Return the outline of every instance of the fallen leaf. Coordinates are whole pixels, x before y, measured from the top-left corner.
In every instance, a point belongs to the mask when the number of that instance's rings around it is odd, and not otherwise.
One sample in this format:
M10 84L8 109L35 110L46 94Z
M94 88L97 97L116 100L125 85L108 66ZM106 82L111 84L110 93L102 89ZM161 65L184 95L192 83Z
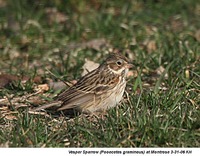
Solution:
M200 29L196 31L194 36L195 36L196 39L199 43L200 41Z
M127 73L127 77L137 77L138 76L138 72L135 70L131 70Z
M83 76L87 74L89 72L90 72L99 67L99 64L87 59L85 59L85 62L83 66L83 71L81 75Z
M174 32L179 32L183 30L184 26L185 23L183 21L181 15L176 15L170 18L170 26Z
M38 76L36 76L33 78L33 82L38 84L42 82L42 77Z
M7 148L9 147L9 141L8 141L4 143L2 143L1 142L0 147Z
M1 74L0 77L0 88L3 88L10 83L14 81L18 80L18 77L13 75L7 74Z
M150 25L149 25L145 27L146 32L148 36L154 35L156 35L154 34L158 32L158 28L154 26Z
M64 89L68 87L70 87L78 82L76 81L78 80L73 80L69 82L61 82L63 81L55 82L49 82L48 84L51 89L55 90L59 90Z
M5 117L4 118L8 120L16 120L18 118L16 116L12 115L5 115Z
M7 74L1 74L0 77L0 88L3 88L12 83L15 81L19 81L20 80L24 83L26 83L29 79L30 81L30 77L26 76L20 77L15 75ZM42 78L39 76L37 76L33 78L33 82L37 83L41 83L42 82Z
M81 43L77 43L73 42L68 44L67 46L68 50L83 49L87 48L96 50L98 51L102 49L103 48L105 48L112 47L106 39L102 38L96 38L98 39L93 39L89 41Z
M91 48L97 50L98 51L102 49L102 47L108 47L109 45L108 41L106 39L102 38L100 39L94 39L87 42L85 43L87 44L85 44L87 48Z
M38 85L37 88L39 91L44 92L49 90L49 85L47 84L40 84L42 85Z
M68 18L65 14L58 11L57 8L46 8L46 10L45 11L48 19L48 23L50 24L55 23L62 23L66 22Z
M5 0L0 0L0 8L3 8L7 6L7 1Z
M121 22L120 27L126 30L130 29L129 28L129 26L127 24L123 23L122 24Z
M156 69L156 73L159 75L162 75L165 70L166 69L162 66L161 66ZM166 78L168 78L168 74L167 73L163 76Z
M157 49L156 42L157 41L151 40L147 40L149 41L145 41L144 44L145 45L148 52L149 53L150 53L156 50Z
M51 89L56 90L62 89L66 88L66 84L64 82L60 81L61 82L49 82L49 84L48 84Z
M70 142L68 138L66 138L62 141L64 142L64 146L67 147L70 145Z

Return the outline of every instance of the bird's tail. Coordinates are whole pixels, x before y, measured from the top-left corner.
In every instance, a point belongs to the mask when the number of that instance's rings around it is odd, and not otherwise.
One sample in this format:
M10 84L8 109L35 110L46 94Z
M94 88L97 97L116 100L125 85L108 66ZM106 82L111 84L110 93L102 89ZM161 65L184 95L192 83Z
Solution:
M63 102L61 101L56 101L54 102L53 102L46 104L43 105L29 110L30 112L34 112L41 111L41 110L53 107L58 107L56 108L60 107Z

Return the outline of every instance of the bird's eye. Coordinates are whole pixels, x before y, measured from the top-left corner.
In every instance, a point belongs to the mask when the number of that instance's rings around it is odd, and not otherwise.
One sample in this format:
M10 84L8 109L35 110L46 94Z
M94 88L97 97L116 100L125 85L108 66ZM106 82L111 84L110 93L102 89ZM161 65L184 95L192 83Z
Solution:
M123 62L122 60L119 60L115 63L119 66L121 66Z

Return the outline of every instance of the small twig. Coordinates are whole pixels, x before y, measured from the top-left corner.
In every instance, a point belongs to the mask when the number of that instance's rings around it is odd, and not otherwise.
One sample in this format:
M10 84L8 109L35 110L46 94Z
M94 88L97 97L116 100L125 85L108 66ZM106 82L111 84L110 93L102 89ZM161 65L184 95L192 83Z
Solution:
M45 112L40 112L28 111L28 113L36 115L43 115L43 116L51 118L52 117Z

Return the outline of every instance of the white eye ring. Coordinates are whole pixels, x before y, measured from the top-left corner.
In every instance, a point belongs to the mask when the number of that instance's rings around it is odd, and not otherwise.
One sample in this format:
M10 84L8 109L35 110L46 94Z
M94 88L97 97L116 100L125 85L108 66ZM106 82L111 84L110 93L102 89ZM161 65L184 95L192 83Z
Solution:
M121 66L123 62L123 60L119 60L115 63L119 66Z

